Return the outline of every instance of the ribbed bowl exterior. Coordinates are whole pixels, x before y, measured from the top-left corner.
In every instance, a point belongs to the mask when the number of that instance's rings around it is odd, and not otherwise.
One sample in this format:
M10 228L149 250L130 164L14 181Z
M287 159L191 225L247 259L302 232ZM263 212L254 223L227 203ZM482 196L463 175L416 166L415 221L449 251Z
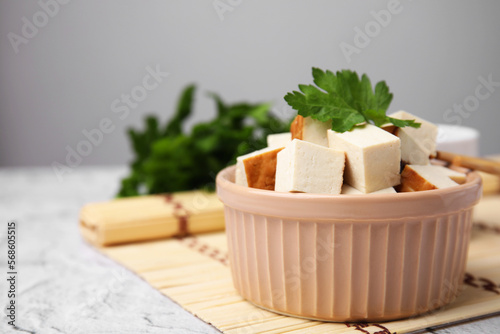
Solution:
M471 225L471 209L448 216L407 221L374 222L366 223L359 221L301 221L262 216L243 212L227 207L225 212L231 268L235 287L243 297L260 306L286 314L331 321L378 321L400 318L423 313L447 304L456 297L464 273Z
M457 296L464 274L472 221L472 207L479 197L477 193L475 202L470 196L470 205L460 210L441 214L426 215L425 211L419 216L384 219L337 219L333 213L331 218L290 217L293 213L280 216L260 213L261 209L247 210L230 205L225 205L225 214L230 263L235 288L244 298L261 307L288 315L330 321L382 321L408 317L427 312L447 304ZM240 194L235 193L229 202L238 203ZM223 201L231 192L221 191L219 195Z

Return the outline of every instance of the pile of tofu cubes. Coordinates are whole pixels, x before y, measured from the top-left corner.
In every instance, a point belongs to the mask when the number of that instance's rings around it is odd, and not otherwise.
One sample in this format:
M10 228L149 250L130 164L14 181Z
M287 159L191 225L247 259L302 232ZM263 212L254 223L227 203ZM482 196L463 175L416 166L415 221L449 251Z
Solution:
M237 158L235 180L237 184L254 188L284 192L293 192L327 194L362 194L403 192L427 190L456 186L465 181L466 174L439 165L431 164L431 160L436 154L436 140L438 129L436 125L403 111L399 111L389 116L400 119L413 119L422 124L419 128L406 127L400 128L390 125L379 127L369 124L356 127L350 131L339 133L331 130L331 123L318 121L308 117L297 116L293 122L289 133L275 134L268 137L268 147Z

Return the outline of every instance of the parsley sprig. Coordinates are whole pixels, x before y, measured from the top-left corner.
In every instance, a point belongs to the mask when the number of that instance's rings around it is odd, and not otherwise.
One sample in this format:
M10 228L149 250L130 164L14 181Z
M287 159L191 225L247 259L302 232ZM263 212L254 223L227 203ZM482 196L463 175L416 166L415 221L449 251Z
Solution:
M386 116L386 112L393 98L385 81L378 82L373 90L370 80L366 74L361 75L361 80L357 73L349 70L338 71L334 73L329 70L325 71L313 67L312 72L315 85L299 84L299 90L287 94L284 98L291 107L298 111L299 115L306 117L310 116L314 119L325 122L332 121L332 130L339 132L349 131L357 125L366 122L380 126L391 123L397 127L403 127L408 126L416 128L420 128L420 123L416 123L415 120L401 120Z

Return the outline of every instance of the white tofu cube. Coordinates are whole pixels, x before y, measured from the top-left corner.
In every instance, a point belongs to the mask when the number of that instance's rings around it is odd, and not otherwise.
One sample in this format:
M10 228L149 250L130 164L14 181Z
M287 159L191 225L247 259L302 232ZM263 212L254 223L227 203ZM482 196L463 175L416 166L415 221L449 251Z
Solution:
M422 146L420 142L417 141L417 139L409 134L408 127L403 128L397 128L394 133L394 134L400 138L401 142L401 158L404 163L415 165L428 165L430 162L430 152Z
M339 151L305 141L295 139L282 150L278 153L276 175L276 181L275 190L281 192L300 192L326 194L340 194L343 180L343 174L345 162L345 155L343 151Z
M363 193L369 193L398 185L400 182L400 163L401 155L399 138L380 128L370 124L364 126L355 128L350 131L342 133L338 133L331 130L328 131L329 147L346 153L346 164L344 177L345 183L355 188Z
M355 194L365 194L355 188L348 185L344 183L342 186L341 194L350 194L348 195ZM396 190L392 187L390 187L380 190L379 190L369 194L393 193L396 193Z
M437 167L435 168L440 170L450 178L450 179L459 184L463 184L466 180L467 175L465 173L459 172L455 170L442 166L434 166Z
M425 165L429 164L429 156L436 156L436 141L439 127L423 119L404 111L398 111L388 116L395 118L406 120L414 119L421 124L420 128L405 127L401 128L396 128L394 134L401 139L401 158L406 163L414 165Z
M292 139L298 139L309 142L317 144L323 146L328 147L327 130L331 129L331 122L323 122L313 119L310 117L303 117L299 115L293 120L290 130L292 135Z
M291 132L285 132L287 133L272 134L267 136L267 143L268 147L273 148L278 148L285 147L292 140L292 136Z
M424 166L420 165L406 165L401 175L401 184L399 188L400 192L407 192L429 190L452 187L459 185L451 179L443 170L441 166L428 165Z
M235 178L235 183L244 186L261 189L274 190L276 171L277 154L284 148L266 148L238 157L237 160Z

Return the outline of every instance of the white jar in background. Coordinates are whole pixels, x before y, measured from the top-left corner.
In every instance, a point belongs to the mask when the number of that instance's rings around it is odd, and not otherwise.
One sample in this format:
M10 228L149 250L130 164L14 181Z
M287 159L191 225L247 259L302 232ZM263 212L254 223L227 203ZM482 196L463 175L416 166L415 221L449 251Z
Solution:
M438 124L437 150L471 156L479 156L479 136L480 134L478 130L468 127L445 124Z

